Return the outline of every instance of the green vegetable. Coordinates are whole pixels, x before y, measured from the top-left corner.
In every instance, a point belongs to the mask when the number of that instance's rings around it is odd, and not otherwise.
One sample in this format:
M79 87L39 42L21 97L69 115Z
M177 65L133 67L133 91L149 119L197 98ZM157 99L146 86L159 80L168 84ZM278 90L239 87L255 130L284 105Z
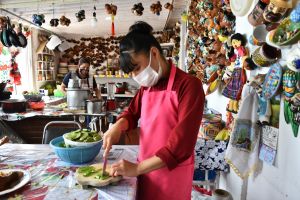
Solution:
M67 144L64 143L66 142L62 142L57 146L64 148L71 148L71 146Z
M90 131L87 129L81 129L83 130L78 130L67 133L65 137L70 140L77 142L94 142L98 141L102 139L100 135L96 132L94 131Z
M98 174L93 178L97 179L104 180L110 177L109 173L108 172L104 172L103 176L101 171L100 173L96 173Z
M79 173L83 174L83 176L87 177L92 175L93 174L97 172L97 170L92 166L83 166L85 167L80 167L78 170Z

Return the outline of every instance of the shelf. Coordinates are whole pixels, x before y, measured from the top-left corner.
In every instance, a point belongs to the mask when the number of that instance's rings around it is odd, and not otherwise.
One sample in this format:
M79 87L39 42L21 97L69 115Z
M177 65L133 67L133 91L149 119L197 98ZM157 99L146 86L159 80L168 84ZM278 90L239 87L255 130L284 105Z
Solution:
M130 94L114 94L115 97L119 97L130 98L134 97L136 95ZM107 94L101 94L101 96L106 97L107 97Z
M131 84L137 85L137 83L131 78L114 77L104 77L94 76L94 77L96 81L96 83L101 84L103 84L111 82L120 82L118 83L124 82L133 83Z
M54 72L54 70L38 70L38 69L35 71L50 71Z

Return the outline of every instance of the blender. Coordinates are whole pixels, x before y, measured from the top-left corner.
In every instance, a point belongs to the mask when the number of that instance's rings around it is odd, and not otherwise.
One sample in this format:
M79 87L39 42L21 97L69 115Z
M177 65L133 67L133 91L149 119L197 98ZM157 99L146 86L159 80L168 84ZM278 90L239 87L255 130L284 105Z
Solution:
M116 110L115 92L115 83L113 82L108 82L107 85L107 98L106 107L107 111L111 111Z

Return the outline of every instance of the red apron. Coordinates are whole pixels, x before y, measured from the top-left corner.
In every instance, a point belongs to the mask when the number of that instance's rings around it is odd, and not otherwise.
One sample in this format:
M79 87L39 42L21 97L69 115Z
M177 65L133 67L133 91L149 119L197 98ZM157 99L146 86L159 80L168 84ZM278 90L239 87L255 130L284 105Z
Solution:
M166 145L172 129L177 125L178 119L178 100L176 92L171 90L173 85L176 73L176 67L172 64L169 80L168 81L167 90L161 91L151 91L151 87L144 91L142 99L141 116L140 147L138 160L142 161L155 155L158 150ZM165 167L140 176L138 178L138 193L137 195L139 200L190 200L191 198L192 181L194 169L194 154L188 159L180 164L174 169L170 171Z

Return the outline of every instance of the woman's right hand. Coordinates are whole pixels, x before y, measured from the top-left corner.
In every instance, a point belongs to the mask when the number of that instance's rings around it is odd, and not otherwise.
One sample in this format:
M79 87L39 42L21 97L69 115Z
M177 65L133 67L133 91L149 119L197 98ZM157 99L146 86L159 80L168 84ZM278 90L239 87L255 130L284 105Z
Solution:
M121 130L115 123L114 125L105 132L103 138L103 146L104 152L103 157L107 158L109 154L110 148L111 150L112 145L118 143L120 139L122 131Z

